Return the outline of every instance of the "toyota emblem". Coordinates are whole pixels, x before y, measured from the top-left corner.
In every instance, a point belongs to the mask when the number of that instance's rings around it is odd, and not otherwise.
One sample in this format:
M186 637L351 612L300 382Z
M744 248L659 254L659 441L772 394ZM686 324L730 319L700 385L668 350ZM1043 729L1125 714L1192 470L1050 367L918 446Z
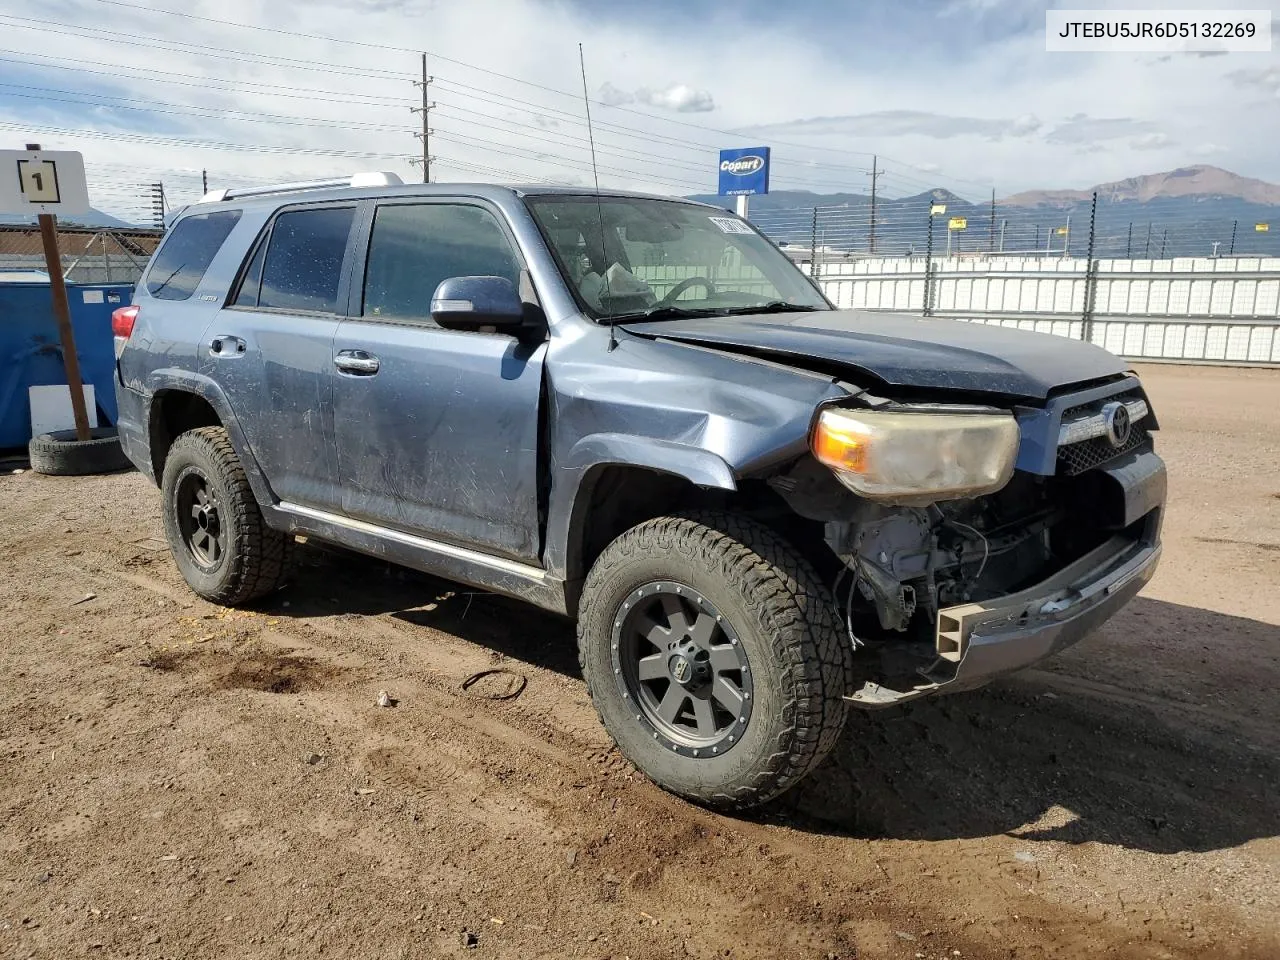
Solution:
M1132 429L1132 424L1127 406L1122 402L1111 402L1104 406L1102 412L1107 437L1111 445L1117 449L1122 447L1130 440Z

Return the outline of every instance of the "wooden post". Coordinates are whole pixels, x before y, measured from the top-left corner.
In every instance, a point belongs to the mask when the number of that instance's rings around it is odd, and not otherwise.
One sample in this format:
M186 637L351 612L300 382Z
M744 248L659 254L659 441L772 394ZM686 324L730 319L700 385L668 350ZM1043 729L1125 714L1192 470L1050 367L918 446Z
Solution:
M56 218L53 214L39 214L38 219L49 278L54 316L58 328L78 441L90 440L90 430L81 376L71 323L69 306L57 237ZM38 144L27 144L25 149L35 151L42 149Z
M77 440L86 441L90 439L90 430L81 376L70 317L69 305L58 245L55 215L42 213L38 218L50 282L54 316L59 331L64 363L73 411Z

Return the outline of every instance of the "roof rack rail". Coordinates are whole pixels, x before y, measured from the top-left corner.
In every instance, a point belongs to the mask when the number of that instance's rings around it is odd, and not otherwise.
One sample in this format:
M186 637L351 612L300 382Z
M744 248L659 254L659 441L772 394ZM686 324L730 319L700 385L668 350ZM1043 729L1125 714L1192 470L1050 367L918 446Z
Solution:
M260 187L221 189L208 192L197 202L202 203L219 202L234 199L342 187L363 188L401 185L403 181L398 175L392 172L360 172L347 177L295 182Z

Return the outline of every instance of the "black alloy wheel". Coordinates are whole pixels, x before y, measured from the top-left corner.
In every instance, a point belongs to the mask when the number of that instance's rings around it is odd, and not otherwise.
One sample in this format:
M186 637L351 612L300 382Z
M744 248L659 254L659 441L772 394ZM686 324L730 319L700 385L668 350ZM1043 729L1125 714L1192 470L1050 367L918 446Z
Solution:
M207 477L194 468L182 478L175 493L176 501L175 507L184 543L198 564L207 569L216 567L227 551L227 532L222 520L222 505L214 488Z
M750 720L754 687L746 651L728 620L708 601L685 583L666 581L642 585L625 600L613 630L611 659L623 699L635 705L635 721L644 726L654 739L675 753L694 758L712 758L732 749L744 733Z

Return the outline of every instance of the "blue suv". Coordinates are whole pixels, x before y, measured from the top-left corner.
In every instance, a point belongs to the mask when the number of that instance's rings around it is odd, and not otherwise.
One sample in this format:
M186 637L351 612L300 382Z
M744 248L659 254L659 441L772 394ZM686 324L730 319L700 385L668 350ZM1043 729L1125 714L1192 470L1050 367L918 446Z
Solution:
M128 458L161 487L165 529L176 564L195 593L219 604L244 604L280 588L290 577L295 535L327 542L513 597L576 618L582 670L601 719L624 754L665 789L707 805L739 809L772 799L804 777L835 744L847 712L975 687L1071 645L1123 606L1155 571L1166 474L1151 440L1158 423L1140 383L1121 360L1087 343L947 320L835 309L815 284L748 223L721 208L638 194L455 184L402 186L393 175L365 174L347 180L210 194L176 219L141 280L134 303L115 314L120 438Z

